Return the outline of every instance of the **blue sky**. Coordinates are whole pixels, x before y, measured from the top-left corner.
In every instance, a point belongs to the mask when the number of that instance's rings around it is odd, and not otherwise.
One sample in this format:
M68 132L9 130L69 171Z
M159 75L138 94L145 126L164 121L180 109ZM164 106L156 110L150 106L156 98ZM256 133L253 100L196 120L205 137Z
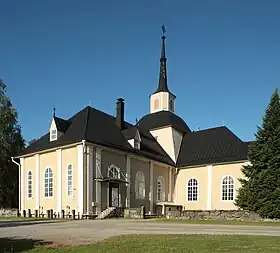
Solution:
M176 104L176 113L182 117L193 130L209 128L219 126L223 123L243 140L253 140L256 126L261 124L262 117L274 88L280 87L280 14L280 0L245 0L227 1L223 0L139 1L110 0L96 1L62 1L58 0L38 1L9 1L0 0L0 76L8 86L8 93L19 114L19 121L26 140L43 135L48 131L54 105L57 109L57 117L68 118L89 104L110 114L115 114L115 102L118 97L123 97L126 102L125 108L126 120L133 122L149 112L149 95L157 89L159 68L161 26L164 22L167 32L168 84L171 91L177 95Z

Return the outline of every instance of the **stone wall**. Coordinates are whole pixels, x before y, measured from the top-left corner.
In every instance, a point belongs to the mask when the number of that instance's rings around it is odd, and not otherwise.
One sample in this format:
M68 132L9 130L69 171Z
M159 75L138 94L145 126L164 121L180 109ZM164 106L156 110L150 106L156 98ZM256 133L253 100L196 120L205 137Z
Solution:
M18 214L18 209L0 209L0 218L1 216L8 217L16 217Z
M140 219L144 219L145 217L145 208L141 207L142 208L126 208L124 211L124 218Z
M192 210L189 210L185 211L169 211L166 216L167 218L172 219L178 219L199 220L231 220L252 221L280 221L280 220L275 220L265 219L261 218L258 214L251 212L239 210L214 210L208 211Z

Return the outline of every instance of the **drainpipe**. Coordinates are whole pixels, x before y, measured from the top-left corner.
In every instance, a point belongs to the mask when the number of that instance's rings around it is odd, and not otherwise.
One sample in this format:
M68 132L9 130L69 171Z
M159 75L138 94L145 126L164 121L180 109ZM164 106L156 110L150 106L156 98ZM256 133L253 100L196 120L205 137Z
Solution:
M21 210L21 167L20 163L16 162L14 159L14 157L11 157L12 162L18 166L19 170L19 210Z

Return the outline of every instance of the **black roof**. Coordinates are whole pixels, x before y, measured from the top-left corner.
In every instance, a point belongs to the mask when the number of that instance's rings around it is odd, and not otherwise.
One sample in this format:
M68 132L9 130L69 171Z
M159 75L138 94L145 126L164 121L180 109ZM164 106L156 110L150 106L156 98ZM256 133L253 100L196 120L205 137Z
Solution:
M184 120L175 114L169 111L159 111L159 112L148 114L141 118L138 123L140 129L147 130L149 130L159 128L166 126L171 126L182 133L186 133L191 131L187 124L184 121Z
M65 120L61 118L54 116L54 120L58 131L61 132L63 132L64 133L70 125L71 123L71 122L67 120Z
M132 127L122 130L122 134L124 135L127 140L134 139L137 133L138 129L138 127L134 126L136 127Z
M238 161L247 160L248 146L248 142L244 142L235 135L226 127L222 126L223 127L219 127L193 132L187 133L183 138L180 151L177 162L178 167L184 166L199 165L215 163L231 162Z
M239 161L247 160L248 146L251 142L243 142L226 127L219 127L193 132L192 132L180 117L170 112L164 111L147 115L139 121L137 127L125 121L123 130L120 129L115 122L115 117L112 116L88 106L67 120L60 119L57 126L65 133L55 141L50 142L48 133L32 144L16 156L34 153L78 142L85 140L92 143L117 149L132 153L170 165L179 167ZM150 133L148 130L168 125L172 126L183 133L183 137L176 165L169 156ZM127 140L135 137L137 130L139 131L141 137L140 150L131 147Z
M172 160L157 142L150 133L144 130L140 132L141 139L140 150L133 148L127 141L126 137L115 123L115 117L88 106L76 114L68 120L69 125L64 134L55 141L50 142L48 133L19 153L17 156L33 153L69 144L79 142L83 140L93 143L133 153L158 161L171 165L175 165ZM131 123L125 122L125 129L136 128Z

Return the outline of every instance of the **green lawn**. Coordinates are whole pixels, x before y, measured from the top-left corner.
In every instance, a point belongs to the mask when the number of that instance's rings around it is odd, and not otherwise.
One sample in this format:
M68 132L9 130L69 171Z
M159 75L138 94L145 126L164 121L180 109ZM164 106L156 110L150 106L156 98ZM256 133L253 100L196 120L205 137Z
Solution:
M280 222L266 222L248 221L241 221L235 220L231 221L217 220L192 220L176 219L172 219L160 218L158 219L150 219L150 221L161 222L175 223L190 224L207 224L226 225L243 225L262 226L280 226Z
M73 247L67 247L55 248L47 246L33 246L30 243L29 248L19 244L17 248L16 240L14 243L14 251L9 250L5 252L51 253L108 253L118 252L121 253L150 253L148 252L159 253L173 252L200 253L213 253L217 252L238 253L273 253L280 252L280 242L279 237L247 236L230 236L186 235L162 235L156 236L144 235L135 235L133 236L124 236L111 238L99 243L88 245ZM0 240L0 252L4 252L3 247Z

